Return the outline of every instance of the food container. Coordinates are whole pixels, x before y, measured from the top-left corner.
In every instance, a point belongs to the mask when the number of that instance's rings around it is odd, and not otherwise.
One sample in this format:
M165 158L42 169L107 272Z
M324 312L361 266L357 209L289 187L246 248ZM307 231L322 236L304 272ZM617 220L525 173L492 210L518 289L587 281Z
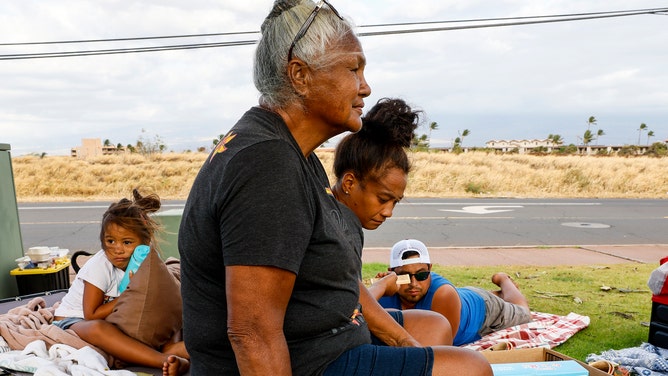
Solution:
M33 263L38 264L36 263L47 262L51 257L51 249L48 247L32 247L26 252L26 256L28 256Z
M22 270L27 266L32 263L31 262L30 258L28 256L25 256L15 259L15 263L16 262L19 269Z
M69 253L69 249L64 249L57 247L50 247L51 251L51 256L57 259L61 259L66 257Z

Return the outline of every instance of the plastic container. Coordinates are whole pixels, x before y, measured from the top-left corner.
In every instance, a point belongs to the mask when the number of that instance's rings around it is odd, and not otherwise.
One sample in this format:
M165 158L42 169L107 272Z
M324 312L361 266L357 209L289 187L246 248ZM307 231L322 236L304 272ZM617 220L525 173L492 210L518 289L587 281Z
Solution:
M146 245L138 245L135 249L126 268L125 273L119 285L119 293L122 293L127 287L130 281L130 274L134 275L143 261L147 257L150 252L150 247Z
M41 246L37 247L33 247L29 248L26 254L30 259L33 263L37 263L49 261L51 257L51 251L50 247L44 247Z
M23 269L17 268L10 271L10 275L15 276L18 289L20 295L30 294L61 289L68 289L70 286L70 279L69 270L70 262L68 260L64 262L53 264L46 268L41 268Z
M651 291L653 295L668 295L668 263L664 263L656 269L651 272L649 279L647 284Z

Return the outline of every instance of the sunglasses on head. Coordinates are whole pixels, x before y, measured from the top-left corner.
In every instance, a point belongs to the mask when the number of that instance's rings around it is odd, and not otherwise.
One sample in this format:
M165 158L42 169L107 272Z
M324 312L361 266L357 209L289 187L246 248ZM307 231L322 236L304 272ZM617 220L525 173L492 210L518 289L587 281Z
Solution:
M397 275L408 275L410 279L414 277L416 280L417 281L424 281L429 277L430 273L429 271L423 271L412 274L413 273L401 273Z
M332 11L339 19L343 20L343 18L333 6L326 0L321 0L316 6L297 33L295 37L292 42L288 52L288 62L292 60L292 56L293 50L296 44L305 34L313 22L318 13L323 6L323 5L327 4Z

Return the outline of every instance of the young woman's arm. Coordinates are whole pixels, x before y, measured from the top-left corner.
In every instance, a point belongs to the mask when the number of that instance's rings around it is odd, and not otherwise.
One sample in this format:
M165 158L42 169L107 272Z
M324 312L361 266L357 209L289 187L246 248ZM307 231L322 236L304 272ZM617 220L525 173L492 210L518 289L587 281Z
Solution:
M397 293L398 289L398 285L396 284L397 278L396 273L392 272L381 272L376 275L377 281L370 286L368 288L369 293L377 300L384 296L392 296Z
M362 306L362 312L370 330L374 335L389 346L402 347L419 347L420 343L415 339L400 325L392 318L378 302L371 292L370 292L361 281L359 284L360 292L360 303Z

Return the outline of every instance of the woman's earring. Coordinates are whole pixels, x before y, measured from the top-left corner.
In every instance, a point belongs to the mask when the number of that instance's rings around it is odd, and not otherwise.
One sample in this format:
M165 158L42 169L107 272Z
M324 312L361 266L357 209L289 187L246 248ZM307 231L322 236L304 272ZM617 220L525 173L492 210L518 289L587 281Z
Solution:
M349 195L349 191L345 191L345 194L348 195Z

